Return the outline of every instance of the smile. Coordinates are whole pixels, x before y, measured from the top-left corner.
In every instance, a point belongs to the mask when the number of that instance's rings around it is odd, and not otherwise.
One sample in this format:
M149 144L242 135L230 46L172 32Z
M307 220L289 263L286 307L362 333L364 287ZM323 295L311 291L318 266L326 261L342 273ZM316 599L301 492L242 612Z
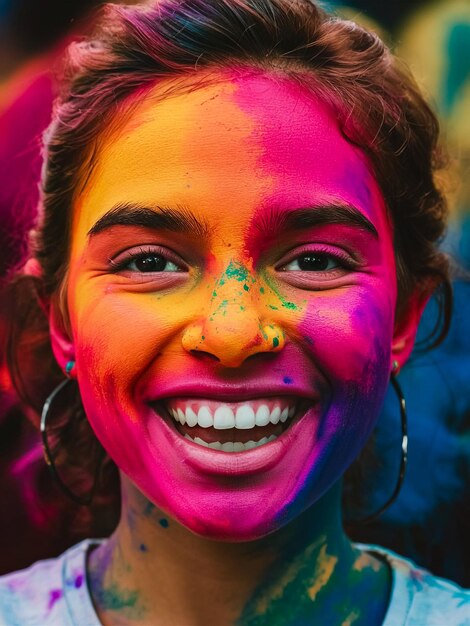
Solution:
M232 402L224 402L202 398L173 398L163 401L164 410L171 418L172 424L185 439L200 446L223 452L241 452L265 445L280 437L300 413L300 399L292 397L270 397Z

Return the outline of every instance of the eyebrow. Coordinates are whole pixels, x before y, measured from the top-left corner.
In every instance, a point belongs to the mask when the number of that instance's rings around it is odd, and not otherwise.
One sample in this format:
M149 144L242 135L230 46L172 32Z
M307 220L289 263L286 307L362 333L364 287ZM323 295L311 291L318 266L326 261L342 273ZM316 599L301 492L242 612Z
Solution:
M159 230L165 230L180 233L194 234L200 237L205 237L209 231L208 226L195 217L189 210L182 206L174 208L156 205L151 207L132 203L119 203L108 211L98 220L88 232L88 236L93 236L115 226L139 226Z
M378 240L378 232L372 223L356 207L345 204L327 204L319 206L300 208L289 211L273 209L255 217L253 223L255 229L261 234L269 236L287 231L303 230L314 227L327 224L340 224L362 229L369 232ZM93 226L88 232L89 237L115 226L139 226L152 229L194 234L202 238L207 236L210 231L208 225L201 221L185 207L181 206L174 208L157 205L151 207L130 203L120 203L105 213Z
M254 228L261 234L268 235L278 234L287 231L303 230L323 225L337 224L349 226L369 232L377 239L379 238L377 230L370 220L363 215L356 207L346 204L326 204L322 205L295 209L291 211L279 210L274 208L266 213L255 217L253 223Z

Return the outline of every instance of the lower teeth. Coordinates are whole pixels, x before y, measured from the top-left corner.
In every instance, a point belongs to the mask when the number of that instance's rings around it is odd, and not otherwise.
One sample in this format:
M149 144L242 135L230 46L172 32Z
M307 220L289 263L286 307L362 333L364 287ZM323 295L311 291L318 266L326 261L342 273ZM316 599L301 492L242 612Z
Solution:
M269 437L264 437L258 441L249 441L244 443L240 442L226 442L224 443L217 441L210 443L205 441L198 437L194 438L187 434L183 436L190 441L204 447L227 452L238 452L252 449L273 441L277 438L274 434Z

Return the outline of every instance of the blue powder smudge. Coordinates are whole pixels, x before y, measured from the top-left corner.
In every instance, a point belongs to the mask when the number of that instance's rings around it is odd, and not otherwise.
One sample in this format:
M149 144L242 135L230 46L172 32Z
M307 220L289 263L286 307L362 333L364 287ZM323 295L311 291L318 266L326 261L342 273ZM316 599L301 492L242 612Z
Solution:
M74 584L75 588L79 589L82 586L83 582L83 575L79 574L75 579Z
M143 543L141 545L140 543L139 550L142 552L147 552L148 550L147 546Z
M143 514L145 515L143 516L151 516L156 507L155 506L152 502L147 502L145 506Z
M286 375L283 379L283 381L284 383L289 385L293 383L294 382L293 379L287 376Z
M165 518L163 518L159 520L159 524L164 528L168 528L169 524L168 520Z

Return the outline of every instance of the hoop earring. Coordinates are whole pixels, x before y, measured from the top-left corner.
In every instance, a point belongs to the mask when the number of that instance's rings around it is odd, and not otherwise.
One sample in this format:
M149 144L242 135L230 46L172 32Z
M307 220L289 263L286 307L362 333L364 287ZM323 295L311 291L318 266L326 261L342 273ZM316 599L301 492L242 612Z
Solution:
M393 492L389 499L378 509L373 513L363 518L349 521L350 525L368 524L377 519L397 498L404 481L406 471L408 455L408 440L406 403L402 389L396 378L395 372L392 371L390 380L399 401L402 439L401 437L401 455L399 473L397 481ZM394 368L394 370L399 368Z
M50 470L53 477L61 491L75 503L82 506L90 506L96 491L98 483L98 476L104 456L104 450L102 453L96 470L92 487L89 493L83 497L76 494L63 482L58 472L52 456L48 441L47 432L47 421L53 402L60 393L73 379L66 377L52 392L47 398L43 406L41 415L40 428L44 458L46 463Z

